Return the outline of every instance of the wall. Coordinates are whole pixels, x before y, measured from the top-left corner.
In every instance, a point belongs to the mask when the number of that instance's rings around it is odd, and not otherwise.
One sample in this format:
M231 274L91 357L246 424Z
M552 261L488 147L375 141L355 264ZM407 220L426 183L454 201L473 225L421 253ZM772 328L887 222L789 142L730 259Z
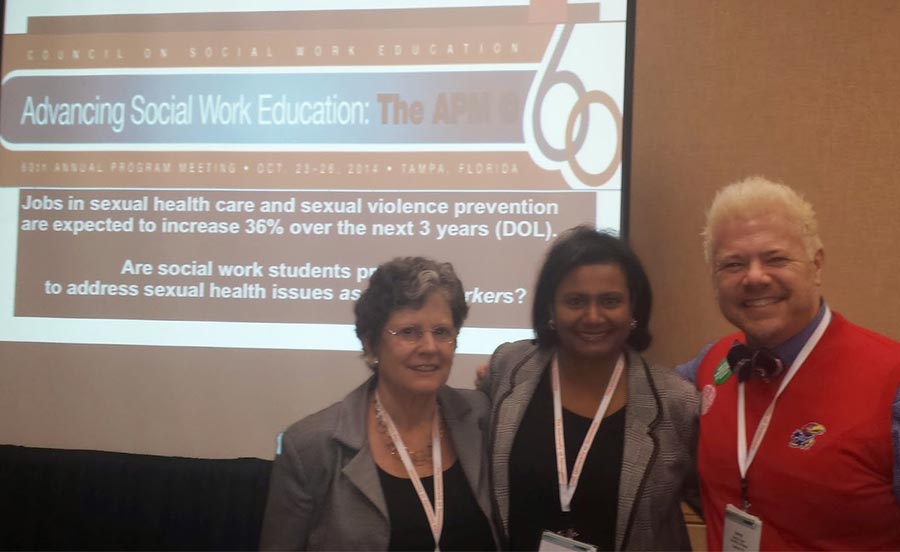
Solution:
M675 2L637 0L633 111L631 237L650 274L656 298L652 328L657 338L648 355L657 362L673 364L692 358L702 345L731 329L715 307L709 273L703 259L700 234L705 209L718 187L756 173L779 180L801 191L816 206L826 253L825 296L831 306L858 323L900 340L900 298L895 281L900 271L900 257L892 246L900 240L898 177L900 173L900 3L889 0L854 2L799 0L780 2L681 0Z

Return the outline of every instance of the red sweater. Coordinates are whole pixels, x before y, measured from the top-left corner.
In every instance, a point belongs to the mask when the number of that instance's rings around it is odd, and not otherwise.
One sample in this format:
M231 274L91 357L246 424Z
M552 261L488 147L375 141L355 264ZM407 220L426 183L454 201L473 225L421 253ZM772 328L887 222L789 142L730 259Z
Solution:
M763 520L761 547L768 550L879 549L900 550L900 510L892 486L893 452L891 436L891 409L900 381L900 343L852 324L835 312L829 327L778 400L771 423L747 475L750 512ZM721 550L725 504L740 506L740 476L737 459L737 377L732 375L718 385L713 376L735 339L744 340L743 334L735 334L718 341L705 356L697 372L697 386L704 396L704 412L701 423L698 463L709 550ZM747 435L748 447L759 421L778 388L781 380L769 383L754 378L745 384Z

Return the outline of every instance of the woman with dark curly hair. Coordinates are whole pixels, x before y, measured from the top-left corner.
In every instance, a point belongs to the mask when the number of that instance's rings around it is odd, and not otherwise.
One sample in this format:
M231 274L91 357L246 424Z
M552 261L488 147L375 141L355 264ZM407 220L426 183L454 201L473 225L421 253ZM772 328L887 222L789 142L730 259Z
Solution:
M566 544L571 549L580 549L566 538L603 550L666 550L691 549L680 506L685 491L695 492L695 447L698 425L698 399L693 387L671 370L648 365L638 354L650 345L649 321L652 301L650 284L638 258L622 240L581 225L561 235L551 247L540 271L534 295L532 321L536 339L503 344L494 352L481 387L493 400L489 452L492 459L493 489L497 514L511 550L535 550L544 544Z
M482 431L489 410L487 398L477 391L456 390L446 386L456 347L456 339L468 312L463 287L451 265L419 257L398 258L381 265L370 278L369 285L355 305L356 330L373 377L341 401L292 425L283 435L281 451L275 458L261 540L262 549L324 550L496 550L497 543L492 527Z

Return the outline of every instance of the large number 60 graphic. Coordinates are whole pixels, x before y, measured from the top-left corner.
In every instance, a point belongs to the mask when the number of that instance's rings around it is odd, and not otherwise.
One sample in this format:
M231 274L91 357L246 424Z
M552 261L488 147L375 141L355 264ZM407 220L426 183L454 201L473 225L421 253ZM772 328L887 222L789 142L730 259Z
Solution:
M622 115L613 98L608 94L599 90L587 90L579 77L571 71L559 69L559 64L575 25L565 25L558 42L536 91L532 114L532 126L536 143L541 153L549 160L560 163L567 163L575 177L585 185L598 188L612 178L620 164L622 145ZM584 146L589 130L589 114L591 104L597 104L607 109L616 125L616 150L609 164L599 173L588 172L576 158ZM573 89L577 99L567 117L565 129L565 145L561 148L554 147L547 140L541 124L541 112L548 93L557 85L567 85Z

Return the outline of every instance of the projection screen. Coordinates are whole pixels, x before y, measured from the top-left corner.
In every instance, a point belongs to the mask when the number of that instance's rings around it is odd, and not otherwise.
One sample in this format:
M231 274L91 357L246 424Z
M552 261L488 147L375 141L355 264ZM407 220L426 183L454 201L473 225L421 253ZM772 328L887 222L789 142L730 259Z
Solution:
M0 99L0 227L0 443L205 456L270 456L275 433L288 423L337 400L367 376L353 328L352 306L376 265L395 256L422 255L453 262L464 283L472 312L459 339L453 384L471 387L473 368L504 341L530 337L529 308L535 271L549 242L565 228L586 222L621 233L627 172L629 9L628 1L275 1L6 1Z

